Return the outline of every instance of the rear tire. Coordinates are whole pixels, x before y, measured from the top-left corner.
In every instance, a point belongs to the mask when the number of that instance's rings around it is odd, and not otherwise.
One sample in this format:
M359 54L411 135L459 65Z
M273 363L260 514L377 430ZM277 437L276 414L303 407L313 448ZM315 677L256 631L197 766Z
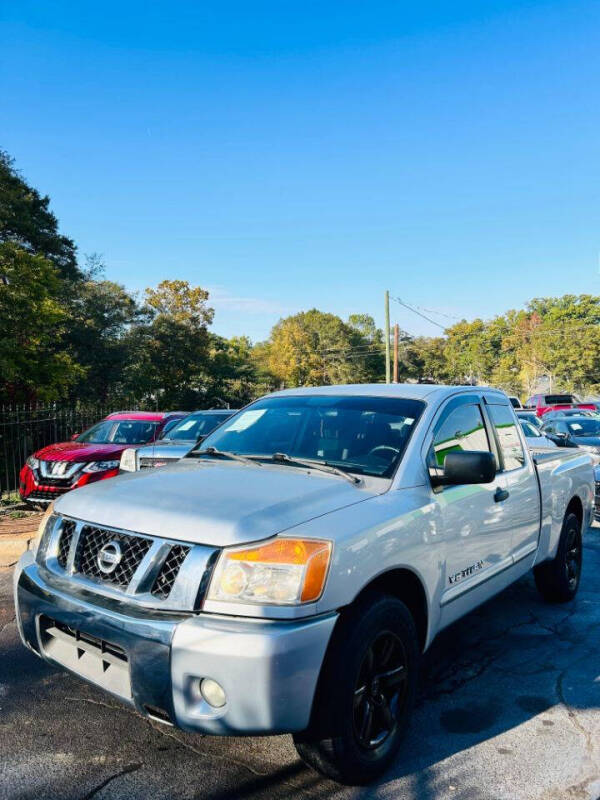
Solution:
M576 596L580 582L582 562L582 540L581 525L577 516L573 513L568 513L564 520L556 556L553 560L542 563L534 568L534 576L537 588L547 602L562 603L570 601Z
M407 728L416 697L420 651L418 636L413 618L404 603L389 595L372 593L347 610L339 621L328 649L313 706L313 716L309 730L294 736L294 743L301 758L310 766L322 774L339 782L351 785L366 784L373 780L389 766L396 756Z

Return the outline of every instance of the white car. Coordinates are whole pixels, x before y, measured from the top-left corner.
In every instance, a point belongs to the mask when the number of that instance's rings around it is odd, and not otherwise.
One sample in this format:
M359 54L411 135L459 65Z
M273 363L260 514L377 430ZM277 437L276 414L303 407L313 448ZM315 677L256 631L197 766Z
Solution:
M169 467L137 471L63 495L44 518L36 548L22 555L15 574L16 618L22 640L36 655L91 682L153 720L192 732L229 736L291 733L300 756L319 772L346 784L369 783L396 759L417 697L420 657L440 631L532 570L539 590L548 601L564 602L575 598L580 583L583 537L592 516L594 477L590 456L579 448L560 448L533 459L511 405L504 393L484 387L380 384L292 389L262 397L224 422L187 456Z

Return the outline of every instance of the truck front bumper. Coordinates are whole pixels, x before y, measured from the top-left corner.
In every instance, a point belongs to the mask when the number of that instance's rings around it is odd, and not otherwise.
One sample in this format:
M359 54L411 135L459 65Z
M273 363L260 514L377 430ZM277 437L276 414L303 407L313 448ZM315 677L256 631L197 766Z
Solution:
M320 668L338 615L334 614L293 622L246 619L205 614L191 615L154 614L138 610L124 612L122 606L97 605L93 596L74 597L50 583L29 552L25 554L16 568L14 582L17 621L23 643L48 662L59 665L112 693L145 715L187 730L219 735L271 734L301 731L307 727ZM203 678L216 680L225 692L226 703L218 709L208 704L198 689Z

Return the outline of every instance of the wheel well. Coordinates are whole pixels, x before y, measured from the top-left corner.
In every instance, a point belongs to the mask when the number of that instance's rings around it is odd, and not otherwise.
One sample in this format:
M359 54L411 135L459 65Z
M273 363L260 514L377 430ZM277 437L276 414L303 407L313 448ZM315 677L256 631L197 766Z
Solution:
M579 497L576 495L571 498L571 499L566 509L565 516L566 516L570 513L574 513L577 517L581 526L583 519L583 506L581 501Z
M415 622L421 648L425 647L428 625L428 608L426 594L422 583L415 573L405 568L398 568L386 572L380 575L364 587L354 600L353 604L362 599L366 593L374 590L389 594L401 600L407 607L411 613Z

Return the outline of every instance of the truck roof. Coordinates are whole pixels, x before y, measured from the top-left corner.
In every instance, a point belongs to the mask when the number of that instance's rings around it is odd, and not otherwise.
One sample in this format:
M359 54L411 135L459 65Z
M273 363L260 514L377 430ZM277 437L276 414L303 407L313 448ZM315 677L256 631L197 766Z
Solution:
M293 388L275 392L270 396L284 396L313 394L398 397L422 400L440 400L455 394L465 392L483 392L487 395L497 395L499 399L507 400L507 396L501 391L492 387L480 386L441 385L427 384L392 383L390 384L351 384Z

